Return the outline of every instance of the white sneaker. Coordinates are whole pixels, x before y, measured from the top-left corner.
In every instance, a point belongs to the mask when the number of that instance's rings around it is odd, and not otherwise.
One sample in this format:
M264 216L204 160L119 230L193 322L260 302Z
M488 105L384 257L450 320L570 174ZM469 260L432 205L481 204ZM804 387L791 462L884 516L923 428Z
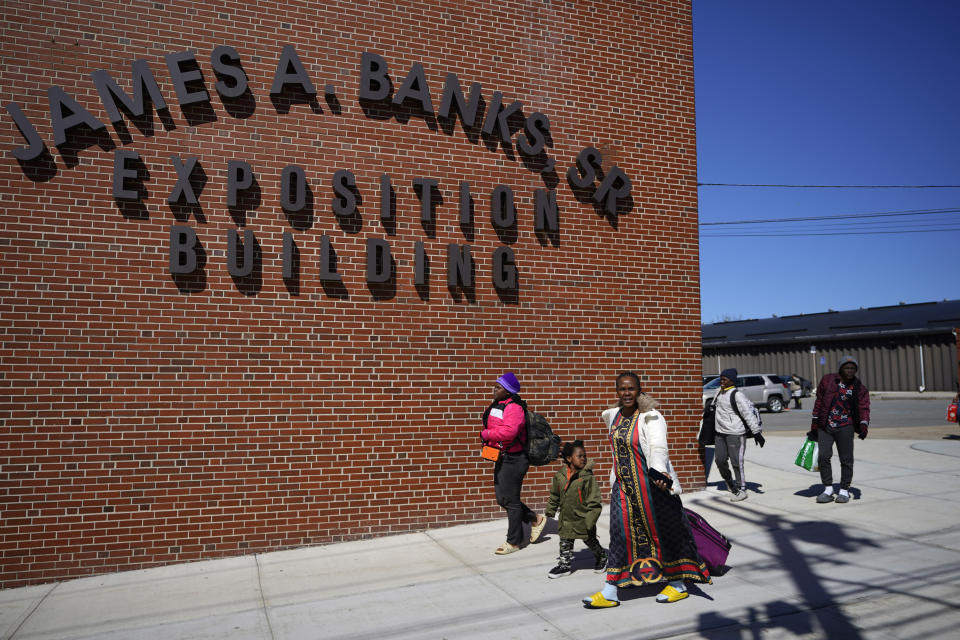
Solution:
M747 499L748 495L745 490L740 490L731 497L730 500L732 502L738 502Z

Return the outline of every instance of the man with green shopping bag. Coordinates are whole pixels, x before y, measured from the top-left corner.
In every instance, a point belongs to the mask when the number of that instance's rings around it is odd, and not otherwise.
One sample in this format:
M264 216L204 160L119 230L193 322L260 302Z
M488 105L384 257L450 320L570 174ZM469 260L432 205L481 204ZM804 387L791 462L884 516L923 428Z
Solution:
M818 386L810 431L807 435L809 440L817 442L819 449L818 463L824 490L815 500L819 503L837 502L842 504L850 501L849 490L853 475L854 433L862 440L867 436L870 414L869 392L857 377L858 361L850 355L841 356L838 373L824 375ZM836 445L841 467L840 486L838 494L834 496L833 477L831 463L834 443Z

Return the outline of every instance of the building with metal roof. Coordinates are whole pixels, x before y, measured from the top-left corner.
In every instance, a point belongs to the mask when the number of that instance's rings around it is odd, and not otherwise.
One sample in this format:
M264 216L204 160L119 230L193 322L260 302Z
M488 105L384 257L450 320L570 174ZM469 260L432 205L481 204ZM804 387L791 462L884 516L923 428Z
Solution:
M957 333L960 329L960 300L945 300L941 302L896 305L746 320L729 321L702 325L702 353L704 374L712 374L732 365L743 372L787 374L796 373L815 382L825 373L833 371L841 355L850 353L860 361L860 378L873 391L957 391L958 359Z

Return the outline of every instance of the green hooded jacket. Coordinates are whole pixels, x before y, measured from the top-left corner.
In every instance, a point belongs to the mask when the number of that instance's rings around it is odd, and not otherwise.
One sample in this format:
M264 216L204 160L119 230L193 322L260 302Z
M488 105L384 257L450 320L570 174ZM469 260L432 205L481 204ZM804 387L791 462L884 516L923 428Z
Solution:
M602 509L599 487L593 473L594 461L589 459L583 469L574 473L568 478L567 474L568 468L564 463L552 480L550 500L545 512L546 516L553 517L559 510L559 537L569 539L585 539L589 537L590 532L596 525Z

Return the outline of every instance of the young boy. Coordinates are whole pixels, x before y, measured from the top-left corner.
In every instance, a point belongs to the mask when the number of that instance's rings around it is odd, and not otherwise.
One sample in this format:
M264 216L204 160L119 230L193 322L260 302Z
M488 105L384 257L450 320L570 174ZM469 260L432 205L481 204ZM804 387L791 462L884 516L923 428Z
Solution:
M595 560L594 571L603 572L606 566L606 553L596 536L596 524L602 509L598 484L593 474L593 460L588 461L583 441L577 440L564 444L561 455L567 466L558 470L552 482L551 495L545 514L550 518L559 511L559 527L560 551L558 564L548 572L548 578L556 578L568 575L572 572L571 564L575 539L582 539L594 554Z

